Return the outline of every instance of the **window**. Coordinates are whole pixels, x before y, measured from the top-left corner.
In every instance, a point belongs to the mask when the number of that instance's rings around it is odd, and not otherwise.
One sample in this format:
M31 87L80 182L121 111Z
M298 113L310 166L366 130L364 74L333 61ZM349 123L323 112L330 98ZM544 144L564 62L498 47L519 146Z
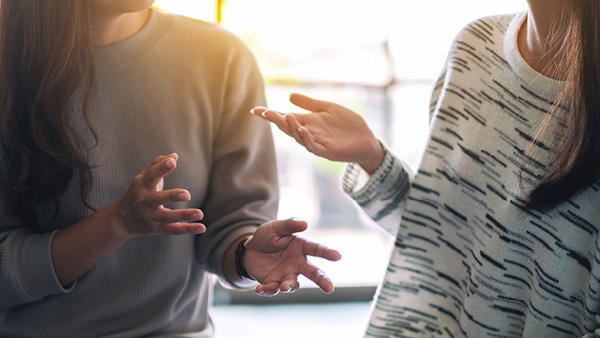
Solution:
M481 16L526 10L525 0L486 1L472 0L427 0L419 1L373 0L354 1L342 0L226 0L222 9L222 25L242 38L254 53L266 81L267 102L271 108L286 112L301 112L286 100L291 92L298 92L321 99L337 102L362 114L379 137L401 158L414 168L418 165L427 134L429 98L432 84L441 69L449 46L456 33L468 22ZM335 281L337 295L326 296L329 301L354 297L370 300L377 284L383 276L393 240L362 214L340 190L338 181L345 165L316 158L274 127L273 129L277 150L281 189L280 218L296 217L309 221L309 229L304 236L339 250L344 258L339 262L314 261ZM217 5L212 1L158 0L157 6L207 20L214 20ZM308 290L298 297L312 297L311 284L303 279L302 286ZM293 299L285 294L282 301Z

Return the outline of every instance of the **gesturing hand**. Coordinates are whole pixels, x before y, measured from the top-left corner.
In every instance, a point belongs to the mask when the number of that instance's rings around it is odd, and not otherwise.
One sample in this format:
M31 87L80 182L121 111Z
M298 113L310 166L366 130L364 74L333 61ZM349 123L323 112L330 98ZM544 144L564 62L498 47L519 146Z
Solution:
M294 104L311 112L306 114L283 114L264 107L256 107L250 112L276 124L279 129L293 138L310 152L316 155L333 161L354 162L358 164L369 173L373 173L377 168L383 159L383 150L379 142L362 117L353 111L332 102L316 100L300 94L291 94L290 101Z
M116 203L118 221L124 231L130 236L154 234L195 234L204 232L206 229L204 225L199 223L187 223L201 220L203 216L202 210L196 209L187 209L173 210L166 208L164 204L180 201L186 201L191 198L190 193L184 189L163 190L164 182L164 177L175 169L178 157L176 153L168 155L156 157L149 167L133 179L125 196Z
M294 292L299 288L298 275L302 274L311 280L326 293L331 293L334 289L332 282L324 273L307 260L307 256L321 257L331 261L338 261L342 257L337 251L299 237L293 234L307 229L307 222L290 219L269 222L262 225L258 228L247 245L247 249L244 259L244 265L249 274L260 283L255 290L258 295L271 296L276 295L279 291L286 292Z

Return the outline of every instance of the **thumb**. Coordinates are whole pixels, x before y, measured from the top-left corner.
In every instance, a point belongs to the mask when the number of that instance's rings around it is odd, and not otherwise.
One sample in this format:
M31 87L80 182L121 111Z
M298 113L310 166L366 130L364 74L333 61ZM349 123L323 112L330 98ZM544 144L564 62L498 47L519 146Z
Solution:
M301 94L296 93L292 93L289 99L292 103L299 107L312 112L319 112L326 111L333 104L327 101L317 100Z
M285 236L289 235L306 230L308 225L305 221L301 221L293 218L289 219L276 221L272 224L274 232L278 235Z

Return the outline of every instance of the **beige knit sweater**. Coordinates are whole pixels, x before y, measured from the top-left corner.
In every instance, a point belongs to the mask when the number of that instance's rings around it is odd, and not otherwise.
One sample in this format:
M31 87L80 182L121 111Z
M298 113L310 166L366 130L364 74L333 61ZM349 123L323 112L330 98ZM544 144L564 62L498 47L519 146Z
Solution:
M253 231L257 225L276 217L278 191L276 167L271 132L267 122L252 117L249 111L253 106L265 104L262 79L252 55L240 40L216 25L154 10L148 23L138 34L122 42L96 49L97 83L91 111L93 126L99 135L99 144L89 152L94 184L89 199L93 207L101 208L122 197L134 176L146 168L156 156L176 152L180 155L176 170L165 178L165 188L185 188L191 192L191 201L169 207L197 207L203 210L207 233L196 236L156 236L136 238L127 242L106 257L66 290L59 284L52 267L49 246L54 233L75 223L91 213L80 201L78 187L74 182L62 197L57 217L53 219L45 206L38 207L38 222L33 233L0 210L0 337L137 337L141 336L210 337L213 329L207 311L211 303L211 272L220 276L223 253L236 237ZM93 139L82 125L79 131L91 144ZM73 114L75 122L80 120L80 111Z

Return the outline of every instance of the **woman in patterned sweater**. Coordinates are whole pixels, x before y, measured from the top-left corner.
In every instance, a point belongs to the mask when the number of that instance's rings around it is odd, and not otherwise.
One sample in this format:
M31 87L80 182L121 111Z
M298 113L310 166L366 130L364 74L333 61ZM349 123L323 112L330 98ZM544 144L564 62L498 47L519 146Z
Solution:
M379 288L366 337L595 337L599 334L600 288L600 75L600 3L596 0L530 0L528 12L482 18L467 25L456 37L431 99L430 134L420 166L413 177L397 158L379 142L359 115L334 103L316 100L297 94L290 96L293 103L313 113L306 114L283 114L257 106L252 112L272 122L311 152L330 160L350 162L343 178L343 188L368 214L397 237L385 276Z

